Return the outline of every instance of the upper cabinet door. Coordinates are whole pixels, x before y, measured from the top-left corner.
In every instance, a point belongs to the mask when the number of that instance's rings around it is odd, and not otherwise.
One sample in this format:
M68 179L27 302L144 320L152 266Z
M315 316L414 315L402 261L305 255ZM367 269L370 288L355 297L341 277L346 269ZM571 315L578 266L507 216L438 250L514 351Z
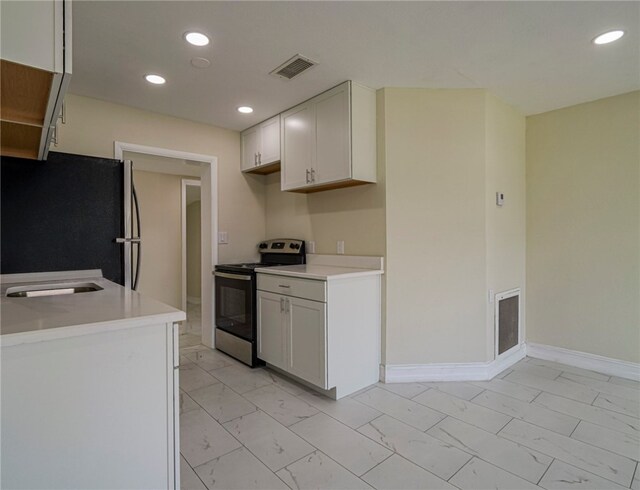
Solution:
M309 101L287 111L281 115L281 186L282 190L295 189L305 187L310 183L311 171L314 165L315 145L315 124L314 105Z
M280 115L278 115L260 124L261 140L261 146L259 150L259 156L258 161L259 165L264 165L280 161Z
M256 167L258 164L259 138L260 138L259 126L255 126L244 131L241 135L241 170L245 171Z
M348 179L352 177L351 170L351 143L350 120L350 93L348 84L343 84L315 98L316 134L316 158L313 179L313 184L324 184Z

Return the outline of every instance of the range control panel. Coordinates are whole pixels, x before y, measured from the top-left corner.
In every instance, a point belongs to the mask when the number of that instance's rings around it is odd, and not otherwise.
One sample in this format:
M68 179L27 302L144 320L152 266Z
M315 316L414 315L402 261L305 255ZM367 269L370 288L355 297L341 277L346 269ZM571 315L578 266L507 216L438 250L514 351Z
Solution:
M260 243L258 247L260 253L283 253L298 254L303 252L304 248L304 241L295 239L273 239L271 240L266 240Z

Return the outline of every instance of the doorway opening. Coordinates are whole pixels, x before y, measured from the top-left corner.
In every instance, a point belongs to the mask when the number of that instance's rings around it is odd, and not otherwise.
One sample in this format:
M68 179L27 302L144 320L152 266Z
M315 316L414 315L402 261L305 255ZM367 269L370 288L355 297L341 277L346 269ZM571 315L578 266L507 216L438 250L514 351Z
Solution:
M184 340L196 345L201 343L213 348L215 334L213 326L215 315L213 297L213 277L211 273L218 257L217 241L213 239L217 234L217 157L129 143L115 142L114 157L120 160L133 160L134 174L140 200L142 225L145 229L139 291L189 313L187 306L187 277L183 273L186 269L186 257L183 258L183 236L183 225L187 224L182 218L183 208L186 212L186 188L190 187L185 185L185 206L182 205L182 180L199 182L200 206L200 313L196 312L186 319L193 320L193 325L183 324L182 332L188 333L188 329L195 331L197 323L199 332L186 339L181 338L181 347L186 347ZM167 207L168 192L175 194L171 206ZM167 235L166 228L170 225L174 231Z
M182 231L181 284L182 296L181 300L182 308L187 314L187 320L183 326L182 335L195 337L199 343L202 335L201 320L201 297L201 248L201 185L200 180L182 179L181 186L181 214ZM186 337L181 337L182 344L190 343Z

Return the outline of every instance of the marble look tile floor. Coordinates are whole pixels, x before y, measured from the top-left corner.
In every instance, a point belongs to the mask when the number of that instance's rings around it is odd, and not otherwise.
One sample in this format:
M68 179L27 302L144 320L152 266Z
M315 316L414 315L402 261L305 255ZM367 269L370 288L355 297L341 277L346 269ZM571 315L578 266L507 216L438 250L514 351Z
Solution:
M189 337L181 346L181 484L183 490L241 489L326 489L347 490L363 488L390 489L588 489L599 490L629 488L640 490L640 420L638 416L640 383L528 357L489 382L377 384L341 400L331 400L267 368L251 369L222 353L194 343Z
M201 344L201 337L202 333L201 326L201 305L190 302L187 302L187 306L186 310L187 318L180 326L180 347L197 346Z

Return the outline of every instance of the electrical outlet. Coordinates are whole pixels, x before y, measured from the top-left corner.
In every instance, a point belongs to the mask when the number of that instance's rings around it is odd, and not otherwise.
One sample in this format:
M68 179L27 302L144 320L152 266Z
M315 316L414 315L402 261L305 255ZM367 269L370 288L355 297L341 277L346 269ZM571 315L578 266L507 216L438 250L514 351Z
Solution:
M218 243L221 244L228 244L228 232L224 231L220 231L222 232L218 232Z
M306 253L313 254L315 253L315 241L307 241L306 246Z
M505 197L503 192L496 192L496 205L499 206L503 206Z
M344 254L345 252L345 242L343 241L337 241L337 254Z

